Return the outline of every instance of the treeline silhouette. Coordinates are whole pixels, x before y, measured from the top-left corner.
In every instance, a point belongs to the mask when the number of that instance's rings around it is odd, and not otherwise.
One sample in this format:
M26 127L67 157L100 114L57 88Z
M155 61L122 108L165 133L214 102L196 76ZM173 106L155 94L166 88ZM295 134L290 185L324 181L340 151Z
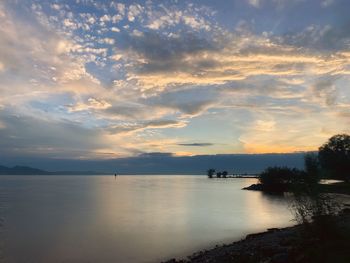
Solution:
M295 215L296 220L302 223L308 223L313 221L315 226L322 228L329 228L332 223L328 220L339 212L342 205L338 200L329 195L330 192L335 193L343 193L350 194L350 136L346 134L340 134L331 137L328 141L321 146L316 153L309 153L304 156L304 170L286 167L267 167L259 176L259 183L242 189L251 190L259 190L267 193L282 194L287 192L292 194L291 202L290 206ZM319 183L321 179L337 179L342 181L332 185L325 185Z
M342 180L349 183L350 177L350 136L346 134L340 134L332 137L324 144L319 149L317 153L309 153L304 156L304 170L294 169L286 167L268 167L259 175L259 181L262 186L262 189L268 191L276 191L283 192L288 190L296 185L312 185L319 182L322 179L335 179Z
M215 174L216 178L227 178L228 174L228 172L226 171L219 172L221 171L216 172L215 169L211 169L213 168L207 170L207 174L208 178L213 178Z
M319 182L320 179L339 179L348 182L350 181L350 136L346 134L340 134L331 137L328 141L321 146L316 153L307 153L304 157L304 170L294 168L274 166L275 167L267 167L263 172L258 175L260 185L256 187L260 188L251 190L262 190L280 192L287 191L291 185L300 184L310 184ZM207 174L208 178L228 178L228 171L217 171L212 168L207 170ZM236 177L233 173L232 177Z

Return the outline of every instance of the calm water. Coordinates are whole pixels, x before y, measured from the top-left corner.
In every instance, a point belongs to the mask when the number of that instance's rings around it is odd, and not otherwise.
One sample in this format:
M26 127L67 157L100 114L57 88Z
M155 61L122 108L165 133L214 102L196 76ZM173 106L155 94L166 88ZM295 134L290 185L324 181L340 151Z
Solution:
M286 200L280 197L273 197L257 192L239 190L243 187L255 183L256 179L210 179L200 176L120 176L116 180L111 176L0 176L0 213L4 222L0 221L1 247L0 261L11 262L41 263L54 262L156 262L173 257L184 256L203 248L209 248L216 244L237 240L249 233L265 230L270 227L280 227L293 224Z

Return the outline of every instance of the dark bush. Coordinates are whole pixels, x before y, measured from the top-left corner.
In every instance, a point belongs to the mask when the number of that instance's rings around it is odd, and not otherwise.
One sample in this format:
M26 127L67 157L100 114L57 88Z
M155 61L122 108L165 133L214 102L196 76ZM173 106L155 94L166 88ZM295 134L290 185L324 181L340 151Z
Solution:
M283 192L288 191L291 185L298 182L302 181L305 177L305 172L299 170L294 168L293 169L286 167L268 167L265 171L260 174L259 179L260 182L263 186L264 191L275 192Z
M320 147L318 155L320 163L321 168L328 172L331 176L338 179L342 179L348 181L350 180L350 136L346 134L339 134L341 135L336 135L330 138L327 143L326 143Z
M318 157L316 153L309 153L304 156L304 166L306 175L305 182L308 184L313 184L318 182L320 178L320 170Z

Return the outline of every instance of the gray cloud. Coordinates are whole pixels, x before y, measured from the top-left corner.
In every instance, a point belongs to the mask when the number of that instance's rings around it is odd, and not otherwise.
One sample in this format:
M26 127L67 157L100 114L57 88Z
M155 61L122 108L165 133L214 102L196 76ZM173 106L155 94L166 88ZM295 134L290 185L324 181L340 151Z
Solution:
M186 61L186 56L194 56L200 52L219 50L222 46L222 42L213 39L209 40L196 34L187 32L180 32L173 36L164 35L154 32L145 32L140 36L127 35L120 45L119 48L134 58L148 62L146 63L136 63L136 72L143 74L160 72L175 71L181 69L183 71L190 70L195 73L199 73L197 69L211 68L218 64L215 60L208 58L195 63L192 61Z
M142 116L147 117L147 111L145 112L141 105L137 105L133 104L135 105L115 105L104 110L103 113L113 117L129 118L134 119L142 118Z
M349 48L350 38L350 19L346 22L341 24L335 27L330 25L319 26L321 25L311 25L307 27L301 32L295 32L286 34L279 38L281 43L309 49L312 50L319 50L332 51L341 50Z
M160 107L169 108L179 111L186 115L193 116L198 114L204 111L209 107L215 104L219 95L218 91L209 87L193 87L187 89L164 92L156 96L151 97L144 100L143 99L143 103L147 105Z
M66 120L58 120L60 121L40 119L28 116L18 116L6 110L1 112L0 117L1 122L0 135L1 139L0 144L0 153L8 155L44 155L50 157L64 156L73 158L77 158L88 155L100 147L107 146L103 139L101 130L84 128L81 124Z
M331 106L336 104L337 95L337 91L336 87L335 82L338 79L335 77L325 77L317 80L315 84L312 86L312 90L314 94L317 98L323 99L325 103L327 106Z
M124 50L130 49L150 60L167 60L171 59L175 57L181 57L186 55L195 53L206 50L216 50L220 48L217 43L210 41L205 38L193 33L187 32L179 32L175 35L162 35L158 33L154 32L145 32L140 35L126 35L126 37L121 44L120 47Z
M203 147L212 146L215 144L211 143L180 143L176 145L182 146L197 147Z

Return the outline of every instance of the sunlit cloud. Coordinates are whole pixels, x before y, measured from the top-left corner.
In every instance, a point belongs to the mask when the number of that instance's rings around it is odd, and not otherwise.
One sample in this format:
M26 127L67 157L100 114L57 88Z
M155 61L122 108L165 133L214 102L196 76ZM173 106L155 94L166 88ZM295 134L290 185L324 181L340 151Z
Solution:
M232 4L209 1L202 3L176 3L170 0L157 4L150 1L143 3L125 3L97 1L82 1L78 4L72 1L52 1L44 2L34 0L25 2L5 1L0 3L0 130L3 140L2 153L47 155L53 157L68 156L76 158L111 158L155 152L170 152L176 155L231 153L289 152L315 150L327 137L339 132L349 132L349 111L350 99L348 83L350 76L350 30L346 10L349 4L336 1L315 1L314 10L309 10L305 1L260 0L234 1L236 7L228 17L224 11ZM304 17L297 23L289 19L276 21L270 17L285 16L290 5ZM327 9L338 10L339 19L332 19ZM243 13L249 14L251 19L244 18ZM318 15L305 15L308 11Z

